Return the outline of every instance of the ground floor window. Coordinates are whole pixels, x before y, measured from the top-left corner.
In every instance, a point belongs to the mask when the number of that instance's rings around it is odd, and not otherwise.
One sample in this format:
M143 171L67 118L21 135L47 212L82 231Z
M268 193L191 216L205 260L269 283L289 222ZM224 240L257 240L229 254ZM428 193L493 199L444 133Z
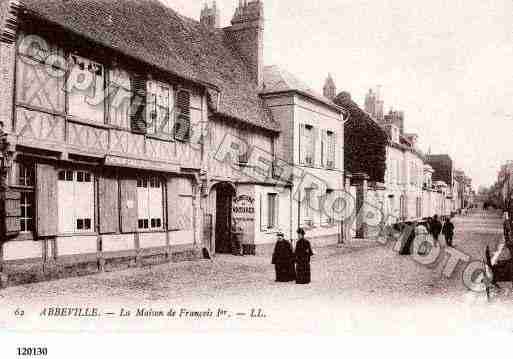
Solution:
M275 193L270 193L267 195L268 205L268 228L271 229L277 228L278 224L278 195Z
M19 211L16 212L19 220L19 229L20 233L30 233L34 231L35 227L34 223L35 203L35 198L34 194L35 188L35 163L28 161L24 161L20 162L17 162L14 167L15 168L14 177L12 184L19 192Z
M28 233L34 230L34 192L22 192L21 195L20 205L21 209L20 224L20 229L21 233Z
M305 190L305 194L303 202L303 208L304 224L309 226L313 226L312 206L311 205L313 189L311 188L306 188Z
M139 177L137 181L137 192L138 214L138 229L143 231L146 230L159 230L163 229L163 185L161 179L152 175L151 177Z
M58 207L59 211L58 226L59 233L94 232L94 187L93 174L88 171L69 169L64 170L60 170L58 174Z

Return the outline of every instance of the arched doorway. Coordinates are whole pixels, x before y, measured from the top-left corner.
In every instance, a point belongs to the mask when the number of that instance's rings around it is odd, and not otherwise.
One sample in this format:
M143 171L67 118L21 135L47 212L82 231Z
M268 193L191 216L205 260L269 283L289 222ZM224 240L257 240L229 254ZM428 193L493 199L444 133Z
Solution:
M215 252L220 254L231 253L231 239L232 205L233 199L236 194L234 186L228 183L219 183L212 188L215 190L216 205L215 206L216 211L215 216Z

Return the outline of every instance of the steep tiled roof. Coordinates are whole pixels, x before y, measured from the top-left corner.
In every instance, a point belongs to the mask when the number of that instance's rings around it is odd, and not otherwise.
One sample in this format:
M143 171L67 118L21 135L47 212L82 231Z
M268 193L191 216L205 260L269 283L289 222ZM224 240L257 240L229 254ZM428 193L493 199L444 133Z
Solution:
M112 48L134 58L186 79L201 83L220 90L221 94L216 111L227 118L238 120L273 131L279 131L279 125L267 116L259 97L257 84L252 81L247 68L240 55L233 47L222 29L210 29L193 20L180 15L156 0L22 0L23 5L30 14L40 17L107 47Z
M307 97L311 98L328 106L340 112L344 111L342 108L327 98L317 93L313 90L305 83L288 71L277 66L266 66L264 69L264 84L262 94L267 94L287 92L297 92Z

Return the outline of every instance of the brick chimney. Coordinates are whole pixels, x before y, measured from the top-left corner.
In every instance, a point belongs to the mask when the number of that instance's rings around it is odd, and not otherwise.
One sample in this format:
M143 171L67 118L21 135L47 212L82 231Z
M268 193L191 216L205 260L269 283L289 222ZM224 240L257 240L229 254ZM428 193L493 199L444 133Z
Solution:
M229 38L235 46L246 63L256 84L260 87L263 82L263 46L264 16L263 1L259 0L255 0L248 2L245 0L239 0L239 4L231 21L232 26L225 29Z
M220 24L220 12L218 8L217 7L216 1L214 0L212 7L212 8L209 7L207 3L205 3L204 8L201 10L200 23L208 27L213 28L219 28Z

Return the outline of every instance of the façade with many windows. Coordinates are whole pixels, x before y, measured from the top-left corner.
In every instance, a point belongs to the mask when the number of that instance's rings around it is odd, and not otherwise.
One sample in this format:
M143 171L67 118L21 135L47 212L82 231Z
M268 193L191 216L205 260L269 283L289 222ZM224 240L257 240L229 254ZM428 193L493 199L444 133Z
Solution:
M12 71L14 75L13 112L12 122L7 124L16 138L14 160L9 173L5 221L9 242L4 245L3 259L8 261L34 257L57 258L88 254L95 258L101 253L130 253L134 255L155 248L192 247L199 239L199 187L198 174L201 168L202 144L196 140L207 116L206 101L203 88L141 63L45 23L33 21L21 25L13 51Z

